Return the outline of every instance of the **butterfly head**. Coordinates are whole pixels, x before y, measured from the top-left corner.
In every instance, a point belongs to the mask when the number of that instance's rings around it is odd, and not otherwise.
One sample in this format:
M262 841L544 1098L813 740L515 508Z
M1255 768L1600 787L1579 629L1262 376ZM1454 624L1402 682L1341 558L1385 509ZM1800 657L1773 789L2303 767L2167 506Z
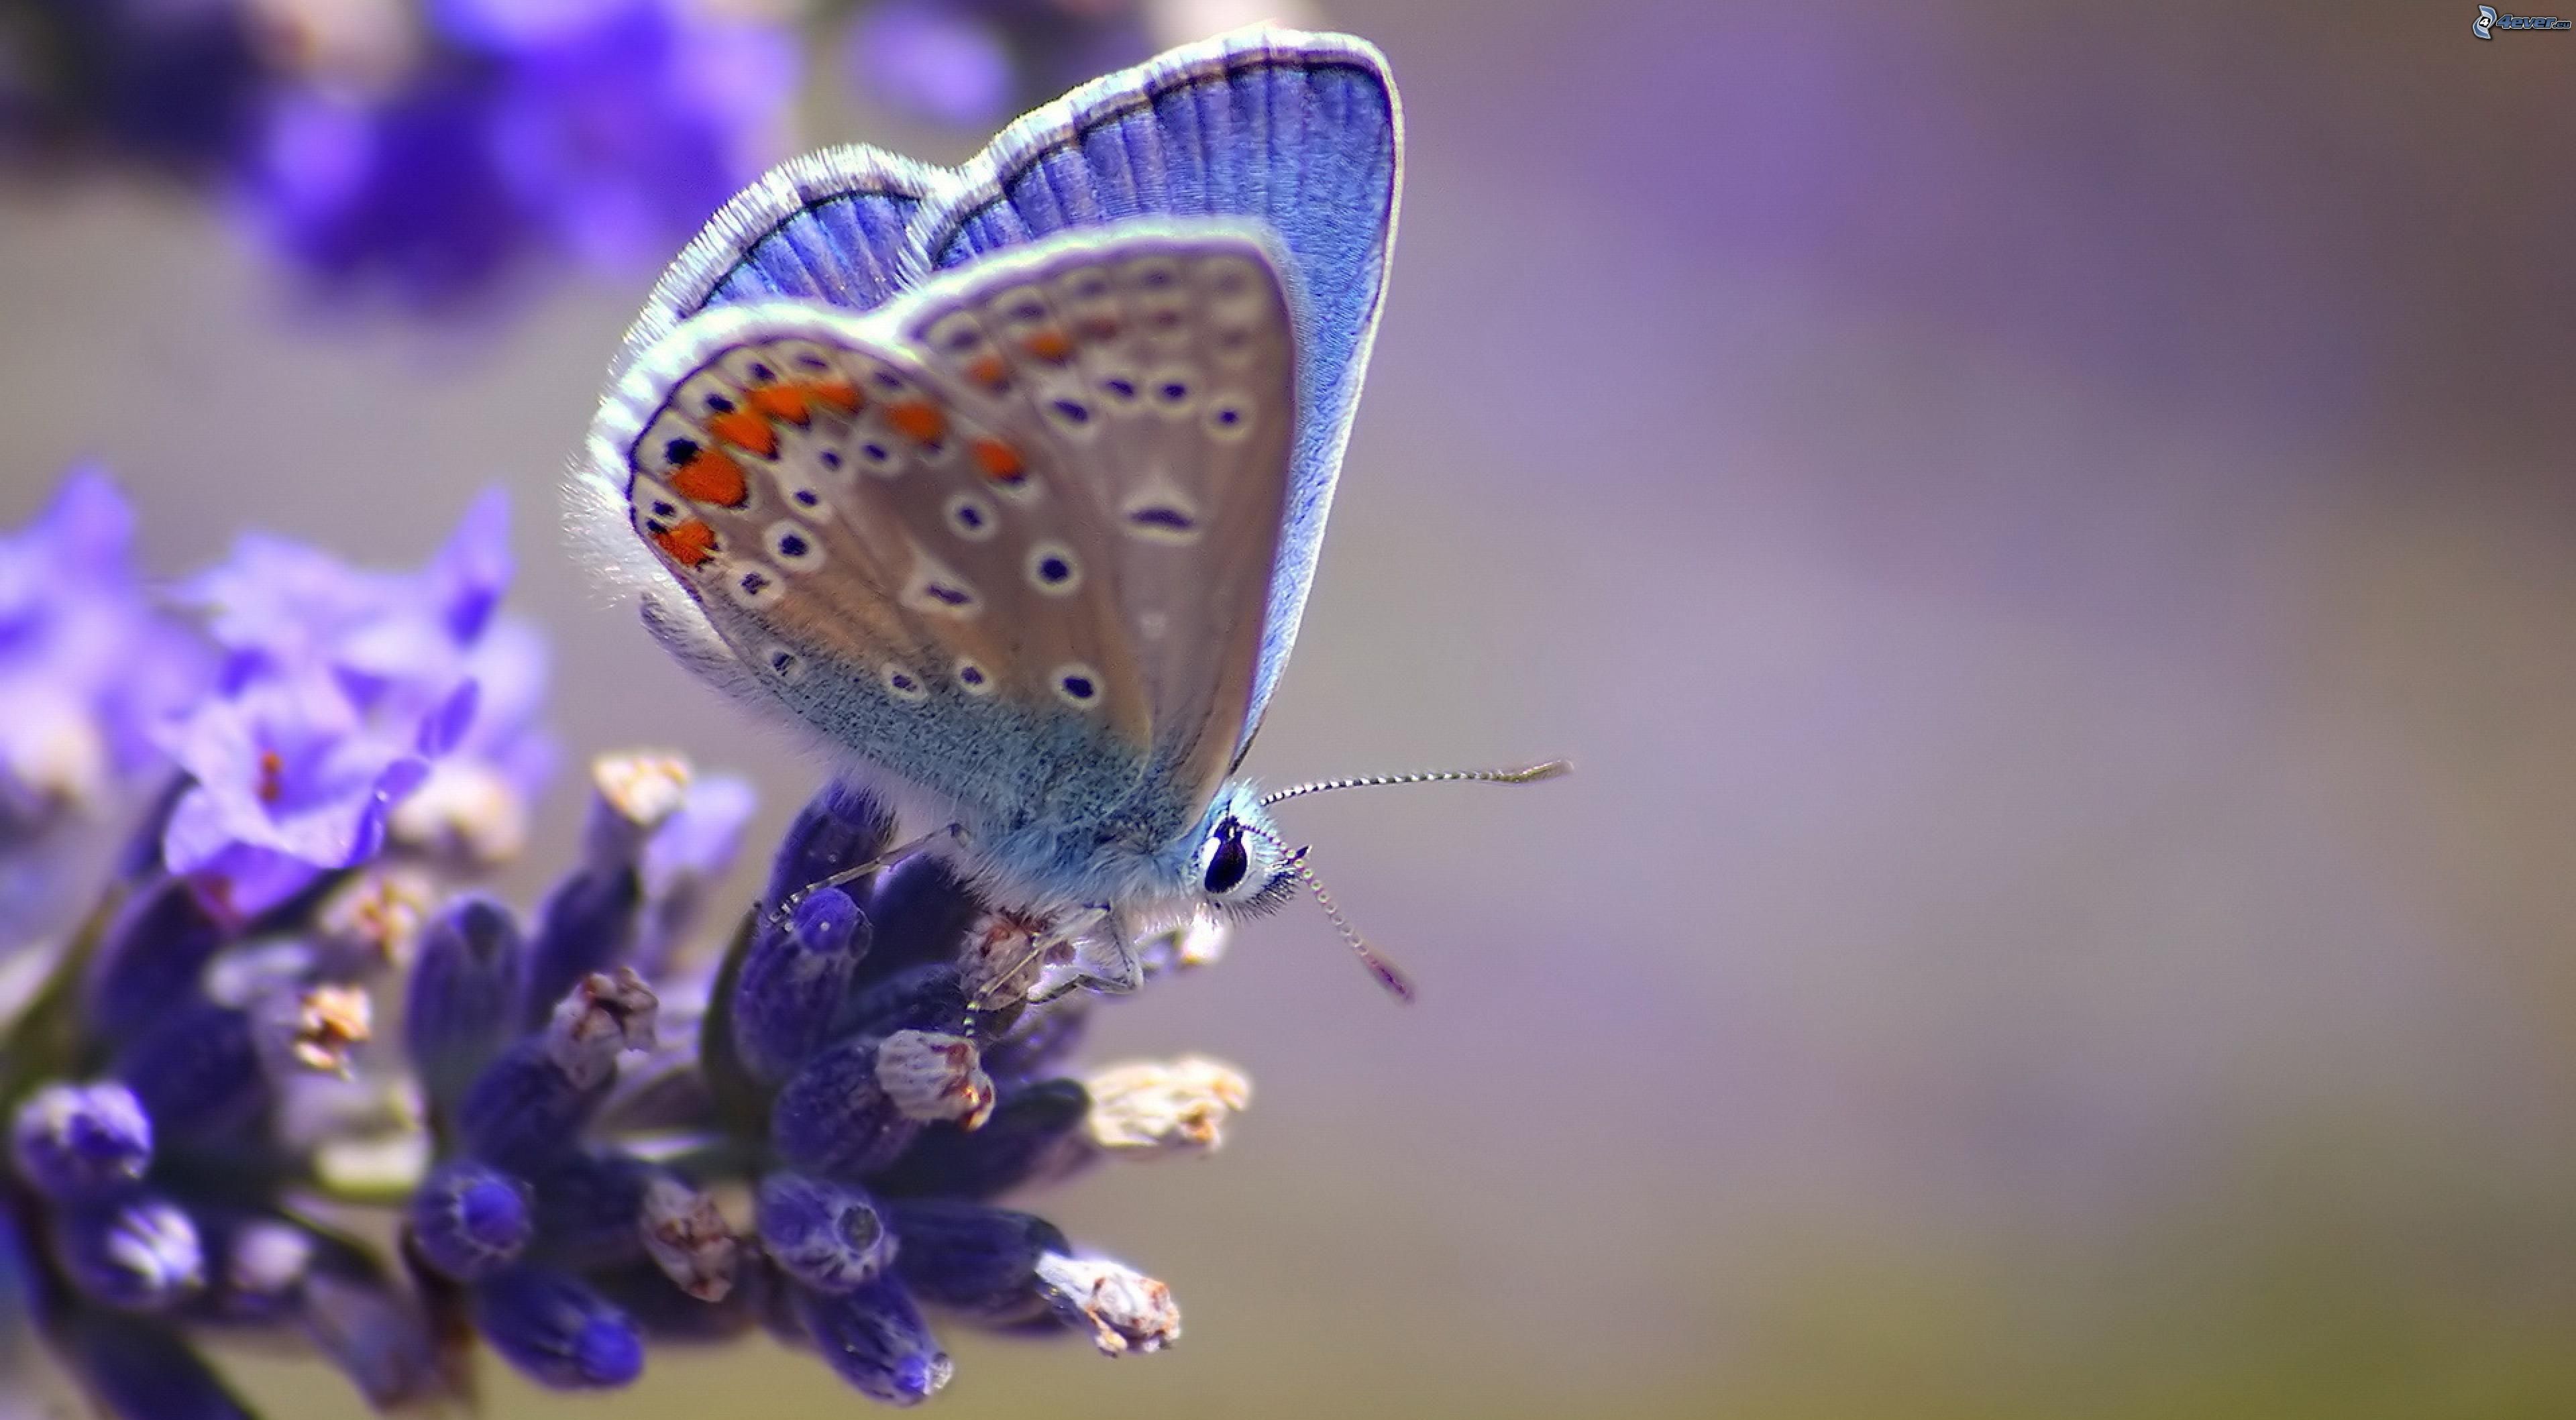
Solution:
M1206 908L1231 916L1259 915L1274 911L1292 896L1297 884L1294 870L1298 852L1287 847L1253 786L1236 780L1225 787L1201 823L1188 871L1192 888Z

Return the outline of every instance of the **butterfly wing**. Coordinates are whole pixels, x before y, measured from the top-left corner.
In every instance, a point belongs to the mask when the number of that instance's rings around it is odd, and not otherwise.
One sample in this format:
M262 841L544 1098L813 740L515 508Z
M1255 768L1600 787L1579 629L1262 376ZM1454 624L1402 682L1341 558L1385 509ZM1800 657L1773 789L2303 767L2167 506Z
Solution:
M928 196L954 184L953 172L860 144L804 154L771 170L720 209L660 279L622 345L613 377L681 321L709 307L799 297L862 313L881 305L904 286L906 227Z
M1150 224L1059 238L934 283L864 320L807 303L771 302L707 310L641 354L604 406L589 447L593 470L617 478L632 533L700 611L743 676L832 739L902 777L1009 823L1110 826L1194 812L1221 770L1250 688L1254 645L1284 494L1294 392L1289 309L1268 249L1240 230Z
M1141 220L1074 232L984 260L888 308L904 337L943 373L999 399L1013 414L1008 427L1065 473L1063 497L1085 505L1066 525L1071 544L1124 628L1149 712L1152 743L1141 813L1168 834L1195 823L1231 763L1255 693L1259 643L1278 553L1296 425L1296 354L1291 304L1268 230L1245 224Z
M924 271L950 269L1052 233L1148 214L1257 218L1279 234L1297 297L1298 439L1254 678L1235 750L1247 744L1295 639L1378 318L1400 187L1401 117L1389 68L1376 48L1352 37L1255 28L1172 51L1148 64L1100 79L1016 121L920 206L913 220L913 257Z
M906 228L926 196L954 182L950 171L859 145L803 155L772 170L721 208L659 280L610 365L610 390L684 321L712 307L795 297L859 313L880 306L904 285ZM682 662L734 693L760 693L697 602L672 583L665 570L634 538L626 504L627 472L624 461L578 460L567 483L567 524L579 556L619 589L636 594L648 629Z

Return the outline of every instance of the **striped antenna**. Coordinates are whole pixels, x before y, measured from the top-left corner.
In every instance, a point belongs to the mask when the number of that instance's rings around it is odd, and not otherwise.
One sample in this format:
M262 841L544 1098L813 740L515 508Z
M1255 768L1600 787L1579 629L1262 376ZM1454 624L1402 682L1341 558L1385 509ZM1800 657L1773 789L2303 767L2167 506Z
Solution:
M1274 836L1247 823L1245 830L1264 840L1283 855L1283 866L1295 874L1314 897L1347 944L1382 986L1400 1002L1410 1005L1415 999L1415 990L1409 978L1359 935L1343 916L1307 860L1309 848L1301 847L1292 850Z
M1259 802L1265 807L1309 794L1353 788L1443 782L1486 782L1506 784L1526 784L1559 777L1571 772L1570 761L1556 760L1519 769L1449 771L1353 777L1304 783L1265 795Z

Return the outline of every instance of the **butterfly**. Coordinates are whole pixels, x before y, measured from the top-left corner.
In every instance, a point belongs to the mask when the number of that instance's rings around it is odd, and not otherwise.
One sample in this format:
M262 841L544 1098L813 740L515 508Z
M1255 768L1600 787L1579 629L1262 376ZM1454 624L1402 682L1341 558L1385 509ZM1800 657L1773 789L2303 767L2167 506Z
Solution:
M1381 305L1399 201L1402 114L1384 56L1361 39L1259 27L1184 48L1092 83L1014 122L980 155L954 171L855 146L790 161L725 206L662 279L621 347L572 483L576 527L637 592L645 622L668 648L714 683L816 730L869 778L936 805L953 825L937 846L979 885L1089 963L1055 987L1133 988L1138 940L1186 921L1274 907L1302 881L1332 904L1268 811L1286 796L1365 783L1544 777L1561 767L1337 780L1267 795L1238 771L1295 640ZM1334 912L1343 936L1399 995L1409 988Z

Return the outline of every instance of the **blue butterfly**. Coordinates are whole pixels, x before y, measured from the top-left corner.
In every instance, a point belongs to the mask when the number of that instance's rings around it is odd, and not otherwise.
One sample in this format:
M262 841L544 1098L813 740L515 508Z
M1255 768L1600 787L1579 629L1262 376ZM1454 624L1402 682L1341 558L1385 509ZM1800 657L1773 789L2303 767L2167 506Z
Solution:
M1332 906L1267 812L1282 797L1363 783L1544 777L1562 767L1334 781L1266 795L1236 772L1293 646L1380 310L1400 190L1401 108L1380 52L1350 37L1256 28L1171 52L1022 117L962 169L941 169L859 146L818 153L781 166L723 209L662 280L622 346L574 483L576 522L639 592L645 621L683 661L749 701L790 711L879 784L952 820L943 851L983 889L1089 965L1056 985L1131 988L1139 977L1133 943L1186 920L1275 906L1302 880ZM1334 915L1345 937L1399 995L1403 981Z

